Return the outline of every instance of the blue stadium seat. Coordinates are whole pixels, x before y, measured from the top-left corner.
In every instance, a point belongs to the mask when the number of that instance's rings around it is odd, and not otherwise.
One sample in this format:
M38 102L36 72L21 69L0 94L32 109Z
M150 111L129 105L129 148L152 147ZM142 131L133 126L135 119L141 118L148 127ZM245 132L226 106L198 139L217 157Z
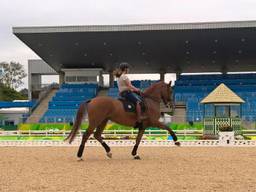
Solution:
M49 103L48 105L48 109L40 120L41 123L51 123L58 122L56 123L73 122L74 119L77 111L77 110L82 102L93 98L96 97L98 90L98 85L96 84L63 84L61 87Z
M203 108L200 102L207 95L220 84L222 83L226 84L229 88L239 95L246 102L242 105L243 119L253 121L251 120L256 119L256 103L255 99L256 93L256 74L229 74L223 75L220 74L216 75L181 75L178 80L176 80L174 88L174 96L175 102L185 102L187 109L186 115L188 121L193 121L202 120L203 114ZM205 108L207 116L211 116L214 114L209 113Z

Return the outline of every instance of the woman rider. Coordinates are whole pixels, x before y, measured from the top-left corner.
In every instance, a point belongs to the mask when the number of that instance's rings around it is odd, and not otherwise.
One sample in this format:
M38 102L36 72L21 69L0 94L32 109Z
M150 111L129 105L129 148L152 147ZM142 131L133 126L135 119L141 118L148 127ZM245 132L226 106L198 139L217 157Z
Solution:
M129 64L124 62L119 65L119 67L114 72L114 76L117 77L117 82L120 96L121 96L132 102L136 104L136 108L137 120L138 123L141 123L141 121L146 119L147 118L141 115L141 110L140 103L142 102L141 98L136 94L140 94L140 90L132 85L129 79L126 74L130 73L129 72Z

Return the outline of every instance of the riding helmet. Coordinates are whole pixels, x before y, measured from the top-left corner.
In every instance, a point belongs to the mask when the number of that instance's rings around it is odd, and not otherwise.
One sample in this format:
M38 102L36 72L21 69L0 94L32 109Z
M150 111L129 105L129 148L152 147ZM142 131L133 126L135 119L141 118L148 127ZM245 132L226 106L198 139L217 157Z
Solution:
M122 64L121 62L119 66L120 70L124 71L125 69L130 68L130 65L128 63L124 62L122 62Z

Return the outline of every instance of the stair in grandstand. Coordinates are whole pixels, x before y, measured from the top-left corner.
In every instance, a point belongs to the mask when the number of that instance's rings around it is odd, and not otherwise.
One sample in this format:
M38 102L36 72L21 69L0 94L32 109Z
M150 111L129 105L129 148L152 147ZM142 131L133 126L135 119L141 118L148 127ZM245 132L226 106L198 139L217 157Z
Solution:
M49 102L56 93L59 90L55 89L52 89L47 95L36 108L27 120L26 122L29 123L38 123L40 119L48 109L48 104Z

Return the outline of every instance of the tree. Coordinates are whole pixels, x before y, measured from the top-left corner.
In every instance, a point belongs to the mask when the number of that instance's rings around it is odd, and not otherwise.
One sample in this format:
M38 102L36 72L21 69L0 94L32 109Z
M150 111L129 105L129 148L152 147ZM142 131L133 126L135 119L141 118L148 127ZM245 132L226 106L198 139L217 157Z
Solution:
M23 89L18 92L25 97L28 97L28 89L26 88Z
M22 81L27 75L24 70L24 66L17 62L13 62L7 63L8 62L3 62L1 63L0 64L0 68L3 68L4 72L4 73L1 79L0 78L0 83L1 83L6 86L12 88L16 89L22 85L23 83L23 81Z
M11 88L7 87L2 84L0 84L0 101L6 101L21 100L26 100L27 98L27 96L25 96L22 94Z

